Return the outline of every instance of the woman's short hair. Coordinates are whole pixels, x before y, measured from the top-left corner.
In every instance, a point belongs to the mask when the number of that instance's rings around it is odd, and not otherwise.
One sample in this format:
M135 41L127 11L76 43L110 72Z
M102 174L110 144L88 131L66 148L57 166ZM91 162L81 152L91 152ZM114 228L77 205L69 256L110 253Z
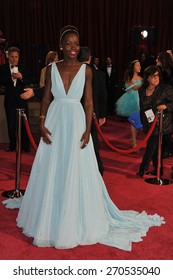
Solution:
M162 75L162 71L160 67L155 65L151 65L149 66L144 70L143 81L144 86L145 86L147 87L149 83L148 82L148 77L151 75L155 74L157 71L158 73L161 81Z

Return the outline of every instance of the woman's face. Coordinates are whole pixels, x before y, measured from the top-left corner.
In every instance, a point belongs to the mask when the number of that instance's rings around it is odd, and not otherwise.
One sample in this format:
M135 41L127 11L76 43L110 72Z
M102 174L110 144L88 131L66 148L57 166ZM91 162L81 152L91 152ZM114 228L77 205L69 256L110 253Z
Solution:
M71 34L68 34L64 35L63 39L62 40L62 44L63 52L65 57L71 59L76 59L78 55L80 49L79 40L79 36L78 38L77 34L69 33Z
M160 81L160 76L157 70L154 74L152 74L148 77L148 81L150 86L154 87L158 85Z
M57 62L58 60L58 56L57 54L54 58L54 62Z
M135 61L134 68L134 73L140 73L141 69L140 63L138 60L136 63Z
M156 65L161 67L162 65L161 61L160 61L158 57L156 60Z

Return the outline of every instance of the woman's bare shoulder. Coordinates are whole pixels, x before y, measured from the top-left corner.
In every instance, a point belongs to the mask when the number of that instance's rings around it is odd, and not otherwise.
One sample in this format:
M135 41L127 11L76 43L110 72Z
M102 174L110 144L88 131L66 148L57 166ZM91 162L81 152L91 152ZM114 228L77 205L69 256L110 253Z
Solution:
M92 70L90 66L86 64L86 70L88 73L92 73Z

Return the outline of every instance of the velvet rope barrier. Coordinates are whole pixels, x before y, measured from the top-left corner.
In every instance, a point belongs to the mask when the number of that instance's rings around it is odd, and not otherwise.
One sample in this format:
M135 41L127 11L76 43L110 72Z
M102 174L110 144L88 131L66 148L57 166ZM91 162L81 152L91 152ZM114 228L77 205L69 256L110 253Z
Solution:
M145 145L148 140L154 129L158 119L158 115L156 115L154 120L151 126L149 131L140 144L133 148L126 150L119 149L115 147L106 139L101 130L96 117L95 114L93 114L94 122L98 132L100 136L108 147L112 150L117 152L125 154L132 153L138 150L144 146L142 145Z
M30 127L28 121L27 117L25 113L23 113L25 127L29 138L31 144L34 149L37 150L37 146L33 138Z
M119 149L115 147L106 139L101 130L96 117L94 113L93 116L93 117L95 125L100 136L108 147L112 150L117 152L126 154L131 153L132 153L138 150L144 146L148 140L154 129L158 119L158 118L157 114L151 126L149 131L141 143L136 146L136 147L126 150ZM24 121L26 130L31 144L35 150L37 150L37 146L32 136L32 135L28 121L27 117L25 113L23 113Z

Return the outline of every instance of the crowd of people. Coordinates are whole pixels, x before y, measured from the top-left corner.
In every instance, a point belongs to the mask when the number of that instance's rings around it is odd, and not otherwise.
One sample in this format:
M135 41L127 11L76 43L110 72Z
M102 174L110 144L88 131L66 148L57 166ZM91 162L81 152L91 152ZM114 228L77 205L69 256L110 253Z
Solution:
M16 109L21 107L28 111L27 100L34 95L39 95L41 100L40 113L40 127L41 139L35 157L24 197L22 199L17 219L17 226L22 228L24 234L33 238L33 244L40 247L71 248L81 245L85 245L99 243L130 251L132 242L139 242L151 226L159 226L164 223L164 218L156 214L148 216L145 212L123 211L119 210L110 198L103 180L103 166L99 154L99 144L97 132L93 122L93 112L101 126L106 120L107 116L116 114L128 117L135 111L139 113L144 132L147 134L158 110L164 110L163 131L164 145L164 152L168 146L172 154L172 140L173 90L172 79L173 63L169 52L159 53L154 65L149 65L141 71L141 65L138 58L129 63L124 76L125 92L117 101L115 96L118 79L117 70L109 56L106 60L106 67L99 67L99 57L91 57L91 50L87 47L80 47L80 38L78 30L75 26L67 25L60 30L60 49L63 53L63 60L58 60L57 52L52 51L51 60L47 61L40 89L33 89L29 87L29 77L23 65L19 63L20 50L16 47L8 49L8 62L0 66L0 84L5 87L5 107L10 143L6 150L11 152L16 149L15 134ZM153 160L153 168L152 175L156 175L158 151L158 126L156 126L148 141L137 176L142 177L149 169L149 164ZM29 151L29 139L23 126L22 138L22 147L23 151ZM136 141L137 131L131 124L131 140L133 148L137 145ZM163 175L163 155L161 161L161 172Z

